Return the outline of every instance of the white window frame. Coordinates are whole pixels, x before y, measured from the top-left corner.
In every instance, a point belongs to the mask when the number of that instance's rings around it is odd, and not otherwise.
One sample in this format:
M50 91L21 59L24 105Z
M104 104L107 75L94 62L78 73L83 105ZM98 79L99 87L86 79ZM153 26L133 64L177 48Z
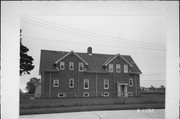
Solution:
M84 79L84 89L89 89L89 79ZM88 87L85 87L86 81L88 85Z
M129 80L129 86L132 87L133 87L133 79L131 77ZM131 84L132 81L132 86Z
M59 80L54 80L53 83L53 87L60 87L59 86ZM57 83L57 86L56 85Z
M132 92L128 92L128 96L133 96Z
M69 88L74 88L74 79L69 79ZM71 84L71 80L72 82L72 87Z
M104 79L104 89L109 89L109 80L108 79ZM107 83L107 88L106 86ZM106 83L106 81L107 81L107 82Z
M109 72L113 72L113 64L109 64Z
M74 70L74 62L69 62L69 70ZM71 67L72 65L72 69Z
M79 71L84 71L84 63L80 62L79 63ZM82 66L82 70L80 70L81 68Z
M65 93L58 93L58 98L65 97ZM63 96L60 96L61 95Z
M108 92L104 92L104 97L109 97L109 93Z
M121 65L120 64L116 64L116 72L119 73L121 72ZM119 72L118 70L119 68Z
M124 64L124 73L128 73L128 65L126 64Z
M65 62L61 61L60 64L60 70L65 70ZM61 67L62 65L63 67L64 68Z
M85 92L84 94L83 92L83 97L89 97L89 92Z

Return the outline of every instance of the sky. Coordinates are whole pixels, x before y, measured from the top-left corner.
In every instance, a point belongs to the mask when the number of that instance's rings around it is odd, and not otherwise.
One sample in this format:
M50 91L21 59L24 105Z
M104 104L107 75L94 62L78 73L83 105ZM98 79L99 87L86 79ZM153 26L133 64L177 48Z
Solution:
M28 54L34 58L34 62L35 68L32 70L30 75L24 75L20 77L20 89L25 90L26 83L31 77L35 77L40 78L39 73L40 49L64 51L87 52L87 47L91 46L94 53L98 53L115 54L119 53L123 55L130 55L134 60L142 72L141 79L141 86L151 86L149 85L159 86L165 84L166 68L166 18L163 16L57 16L53 15L49 16L46 15L30 16L25 15L21 17L22 39L22 44L29 48Z

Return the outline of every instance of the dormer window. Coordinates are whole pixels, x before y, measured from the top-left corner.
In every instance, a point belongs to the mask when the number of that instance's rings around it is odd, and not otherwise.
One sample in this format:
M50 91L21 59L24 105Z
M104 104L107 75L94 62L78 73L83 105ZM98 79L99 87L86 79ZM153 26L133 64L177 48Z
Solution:
M120 64L116 64L116 72L119 73L121 72L121 69Z
M69 62L69 70L74 70L74 62Z
M83 71L84 69L84 63L80 62L79 65L79 71Z
M60 70L64 70L65 68L65 63L64 62L60 62Z
M128 73L128 65L126 64L124 64L124 73Z
M109 72L113 72L113 64L109 64Z

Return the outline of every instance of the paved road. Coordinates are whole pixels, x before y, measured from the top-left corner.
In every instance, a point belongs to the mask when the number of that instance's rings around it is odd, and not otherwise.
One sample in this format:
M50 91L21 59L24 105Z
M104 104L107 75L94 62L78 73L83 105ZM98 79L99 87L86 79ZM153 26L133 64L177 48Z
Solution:
M158 109L154 110L148 109L150 110L125 110L107 111L97 111L81 112L63 113L46 114L32 115L26 115L20 116L20 119L164 119L165 111L164 109Z

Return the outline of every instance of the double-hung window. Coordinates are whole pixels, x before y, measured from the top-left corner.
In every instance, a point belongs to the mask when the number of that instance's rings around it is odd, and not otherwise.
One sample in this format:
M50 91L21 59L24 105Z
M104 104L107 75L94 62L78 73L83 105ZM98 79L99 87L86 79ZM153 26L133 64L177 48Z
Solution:
M65 68L65 63L64 62L60 62L60 70L64 70Z
M88 79L84 79L84 89L89 89L89 80Z
M129 86L132 87L133 85L133 79L131 77L129 80Z
M59 80L54 80L53 83L53 87L59 87Z
M124 73L128 73L128 65L126 64L124 64Z
M69 70L74 70L74 62L69 62Z
M74 79L69 79L69 88L74 88Z
M80 62L79 65L79 71L83 71L84 69L84 63Z
M121 69L120 64L116 64L116 72L119 73L121 72Z
M109 89L109 80L108 79L104 79L104 89Z
M109 64L109 72L113 72L113 64Z

